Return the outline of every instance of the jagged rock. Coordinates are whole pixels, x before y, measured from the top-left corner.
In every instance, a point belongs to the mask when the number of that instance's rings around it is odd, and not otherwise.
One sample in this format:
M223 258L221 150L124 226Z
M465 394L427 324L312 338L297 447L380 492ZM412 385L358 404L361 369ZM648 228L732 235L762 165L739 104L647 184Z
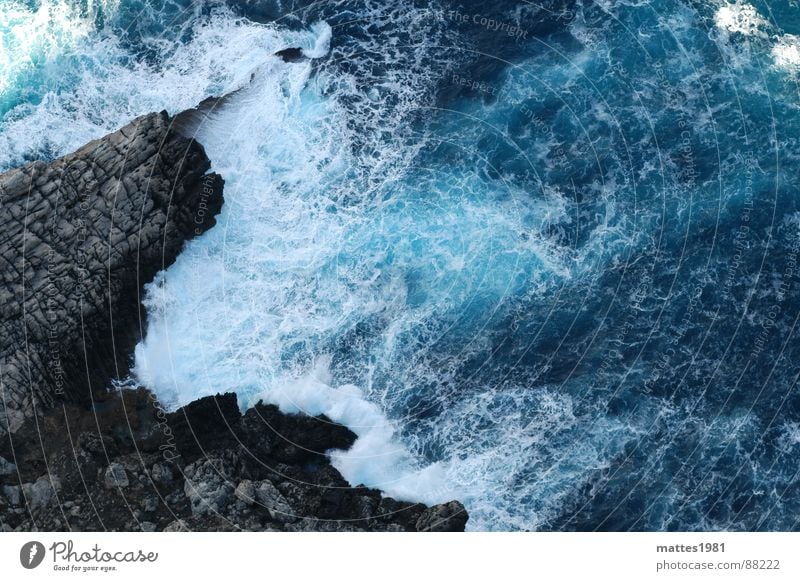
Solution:
M27 500L30 511L36 511L49 505L60 487L60 483L58 478L54 476L49 477L43 476L33 483L27 483L22 485L22 492Z
M349 449L355 441L356 435L348 429L334 422L323 415L316 417L282 414L276 406L259 403L246 412L243 421L245 429L250 437L247 442L248 448L256 455L262 452L283 462L294 463L318 460L325 457L325 453L331 449Z
M109 391L110 379L127 374L130 354L140 338L145 314L140 303L144 285L173 261L185 241L211 227L222 203L222 178L208 172L210 164L201 146L185 135L209 110L225 105L227 96L208 100L173 120L165 113L153 113L50 164L35 162L0 175L0 255L4 260L0 298L5 310L0 325L0 359L3 363L3 396L0 408L0 525L3 530L406 530L437 530L467 521L454 503L433 508L381 498L379 491L349 486L325 455L329 449L349 449L357 436L326 418L281 413L275 406L259 404L242 416L234 394L205 398L169 414L147 389ZM295 50L277 55L289 60L303 56ZM15 437L4 437L8 425ZM109 486L125 494L109 494Z
M296 532L355 532L361 530L352 523L311 518L312 519L305 519L296 523L289 524L285 526L284 530Z
M0 476L15 474L17 470L16 465L7 460L0 455Z
M143 532L153 532L157 530L157 525L154 523L147 521L143 521L140 523L140 527Z
M150 474L154 483L161 485L167 485L173 481L173 474L172 469L168 463L157 462L152 466Z
M319 514L321 505L321 496L317 487L299 484L288 480L277 483L277 487L290 505L297 508L302 514L308 514L315 515Z
M434 532L460 532L464 531L468 516L465 508L459 501L452 501L447 503L432 506L424 510L422 514L417 521L416 526L417 531Z
M272 520L283 523L293 522L297 518L292 508L287 502L278 489L268 480L264 480L255 485L255 500L262 506L267 509Z
M113 463L107 467L105 473L104 480L107 487L112 488L124 488L129 486L130 482L126 471L123 465L119 463Z
M211 513L218 513L224 510L231 502L234 497L234 488L232 480L237 460L232 454L224 453L219 455L202 459L186 467L184 472L185 480L184 491L190 503L192 514L196 516L201 516Z
M206 397L191 408L160 416L151 394L142 389L114 392L101 405L87 408L71 404L45 412L42 418L27 420L13 439L14 449L0 438L0 456L16 458L26 494L15 483L17 473L1 482L0 521L19 531L44 530L142 530L142 522L154 523L156 530L217 530L404 531L456 529L466 520L457 508L436 507L427 521L422 516L427 506L382 497L378 490L350 486L321 450L353 442L352 432L323 419L281 413L273 406L259 406L258 413L240 414L236 396ZM144 446L154 444L152 427L177 423L179 417L185 430L216 432L221 441L200 443L211 451L188 463L174 443L164 439L151 453L140 453ZM287 436L307 449L300 454L285 449ZM56 477L58 502L50 490L48 475ZM181 445L192 456L198 451L194 444ZM25 503L33 498L37 508L32 515ZM107 474L113 490L122 490L123 494L108 493ZM129 486L119 489L115 485L127 478ZM241 441L223 435L234 432ZM199 412L222 409L222 414ZM76 434L73 441L64 434Z
M4 309L0 325L0 357L3 361L4 408L0 403L0 436L8 424L14 433L36 409L51 407L58 401L89 402L94 390L107 388L111 379L127 373L130 353L141 338L140 324L145 314L140 303L144 283L151 281L157 272L172 263L186 240L210 228L221 206L222 179L217 174L206 174L211 164L200 145L170 130L171 118L165 113L153 113L139 118L117 131L49 164L36 161L0 175L0 252L4 265L1 273L0 300Z
M275 55L282 59L285 62L293 63L297 62L301 62L308 59L301 48L291 47L276 52Z
M142 503L142 507L145 512L155 512L158 508L159 504L159 500L156 496L151 494L151 495L146 496Z
M8 501L11 506L19 506L21 502L22 496L21 486L6 485L2 487L2 492Z
M378 510L381 520L398 524L408 531L415 531L417 522L423 511L427 507L419 504L399 501L386 497L381 499Z
M374 496L366 494L362 495L356 495L352 503L351 512L357 519L367 521L376 514L380 503L380 498L376 495Z
M78 438L78 447L89 454L93 455L114 454L116 451L116 446L112 438L91 432L82 432Z
M239 427L241 414L238 407L236 395L232 393L203 398L187 405L174 413L168 415L168 420L177 450L188 463L206 455L215 450L223 449L235 446L241 438Z
M185 521L181 519L173 521L164 528L164 532L181 532L191 530L187 526Z
M250 480L244 480L236 487L235 493L235 497L247 505L252 505L256 498L256 492L254 483Z

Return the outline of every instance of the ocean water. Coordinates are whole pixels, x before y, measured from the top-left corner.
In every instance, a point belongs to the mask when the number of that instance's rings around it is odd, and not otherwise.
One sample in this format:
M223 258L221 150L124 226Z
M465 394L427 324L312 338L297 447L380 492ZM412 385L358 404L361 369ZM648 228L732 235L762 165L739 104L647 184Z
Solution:
M349 482L377 487L398 498L434 502L458 498L468 506L471 530L797 530L800 526L800 399L797 388L798 253L800 249L800 3L666 0L519 3L360 1L306 2L153 0L10 0L0 4L0 168L59 156L149 110L181 111L208 96L238 91L197 129L197 137L226 181L225 205L215 227L195 241L147 289L148 330L131 363L131 380L149 386L171 408L220 391L236 391L244 408L262 399L291 412L324 413L360 435L352 450L331 455ZM310 59L286 64L271 54L299 45Z

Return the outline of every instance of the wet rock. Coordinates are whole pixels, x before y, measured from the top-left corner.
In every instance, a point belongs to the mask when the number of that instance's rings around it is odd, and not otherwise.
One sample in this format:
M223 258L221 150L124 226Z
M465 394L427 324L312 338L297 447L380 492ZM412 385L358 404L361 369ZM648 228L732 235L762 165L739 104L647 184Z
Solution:
M18 506L21 504L22 496L22 490L20 486L7 485L2 487L1 491L6 498L8 502L11 506Z
M436 505L428 508L423 511L416 524L417 531L432 532L460 532L464 531L468 516L465 508L459 501L452 501L447 503Z
M254 483L250 480L244 480L236 487L235 493L235 497L247 505L252 505L256 498L256 492Z
M275 55L282 59L285 62L293 63L297 62L301 62L308 59L301 48L290 47L276 52Z
M51 477L43 476L33 483L27 483L22 485L22 492L27 500L30 511L36 511L49 505L60 487L60 483L58 478L53 476Z
M273 521L284 523L293 522L297 518L292 508L276 487L269 480L265 480L255 484L255 498L259 505L263 506L268 512Z
M378 510L378 514L384 523L393 523L398 524L408 531L415 531L417 522L423 511L426 507L420 504L398 501L389 497L381 498Z
M124 488L128 487L130 483L127 472L121 463L111 463L105 471L104 480L107 487L112 488Z
M164 529L164 532L182 532L191 530L187 526L186 522L181 519L169 523Z
M224 453L224 454L200 460L186 467L184 473L185 479L184 492L190 504L193 515L200 516L224 511L234 498L233 476L237 459L232 454Z
M155 484L165 486L169 484L173 481L173 473L172 468L169 463L156 462L151 469L150 476Z
M7 460L0 455L0 476L15 474L17 470L16 465Z
M240 420L241 416L235 394L231 393L212 397L206 397L191 403L168 416L168 420L177 450L188 463L217 450L233 447L241 440Z
M216 396L202 399L190 409L162 415L147 390L122 390L105 398L102 406L83 407L68 403L20 426L11 452L0 438L0 454L7 459L13 453L25 483L24 490L9 480L0 481L0 522L16 530L106 530L135 531L155 525L157 530L387 531L458 530L466 520L459 503L432 507L385 498L376 489L349 486L323 451L338 446L349 446L356 436L323 417L314 418L282 413L272 406L258 406L242 416L235 396ZM182 429L206 430L219 436L217 442L198 437L199 445L165 439L150 453L141 452L145 442L152 443L152 426L163 426L173 415L185 418ZM192 459L201 445L206 452L188 463L179 451L183 448ZM47 474L56 477L54 490ZM78 434L74 442L63 435ZM109 493L109 489L123 491L123 495ZM165 460L164 451L169 451L171 460ZM29 511L28 504L36 505L35 512Z
M244 414L243 423L248 436L248 447L255 454L264 453L279 461L290 463L316 461L324 458L327 451L333 449L349 449L355 441L356 435L348 429L334 422L323 415L315 417L281 413L276 406L259 403Z

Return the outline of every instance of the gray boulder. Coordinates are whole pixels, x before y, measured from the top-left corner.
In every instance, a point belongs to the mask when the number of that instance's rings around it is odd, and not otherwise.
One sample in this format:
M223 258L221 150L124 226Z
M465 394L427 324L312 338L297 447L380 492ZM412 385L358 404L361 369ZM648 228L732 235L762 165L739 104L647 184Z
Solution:
M15 474L17 470L16 465L7 460L0 455L0 476Z
M198 516L223 512L231 503L234 499L234 486L232 480L232 476L235 472L236 459L229 454L201 459L186 467L184 471L185 480L184 487L185 494L190 503L192 514Z
M264 507L269 513L270 517L273 521L285 523L293 522L297 519L292 508L274 484L267 479L258 483L255 487L255 498L258 504Z
M163 462L158 462L153 465L151 469L151 477L154 483L160 485L169 485L173 480L173 472L169 463Z
M246 505L252 505L256 497L255 484L250 480L244 480L236 487L235 494L236 498Z
M60 488L60 480L56 477L52 477L42 476L32 483L26 483L22 485L22 492L27 500L30 511L36 511L48 506L54 499L57 492Z
M181 532L190 531L184 520L179 519L170 523L164 528L164 532Z
M20 506L22 499L22 491L20 486L11 485L7 485L0 488L0 492L4 495L8 502L12 506Z
M432 506L424 510L418 519L416 526L417 531L434 532L463 532L468 518L468 514L464 506L459 501L451 501L446 503Z
M129 486L130 482L126 471L123 465L119 463L113 463L108 466L105 472L104 480L107 487L112 488L125 488Z

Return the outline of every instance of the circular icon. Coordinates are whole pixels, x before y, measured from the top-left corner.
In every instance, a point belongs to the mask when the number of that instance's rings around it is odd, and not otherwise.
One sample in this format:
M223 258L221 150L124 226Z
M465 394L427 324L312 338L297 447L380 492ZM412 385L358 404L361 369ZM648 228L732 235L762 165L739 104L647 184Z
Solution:
M20 551L20 561L23 567L27 569L33 569L40 565L45 556L45 548L43 544L37 541L32 541L24 544Z

